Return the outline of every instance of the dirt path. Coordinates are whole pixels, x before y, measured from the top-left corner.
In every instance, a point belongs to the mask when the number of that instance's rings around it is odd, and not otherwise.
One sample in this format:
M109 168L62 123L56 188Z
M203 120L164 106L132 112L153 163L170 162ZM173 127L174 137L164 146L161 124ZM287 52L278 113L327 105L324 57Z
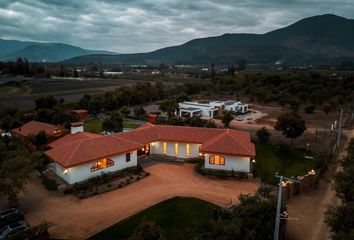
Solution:
M334 205L338 204L338 198L336 197L336 193L333 188L332 179L333 174L338 168L335 164L326 176L320 182L318 190L292 199L288 204L288 212L291 217L298 217L300 221L288 221L288 234L290 240L324 240L329 239L330 235L329 229L324 220L324 214L328 205ZM354 138L354 130L342 132L347 136L347 140L340 155L342 157L346 155L346 150L351 138Z
M194 171L194 165L190 164L178 165L162 164L158 164L145 168L151 175L140 181L132 184L124 188L81 200L71 195L65 195L57 193L49 192L38 182L32 183L27 186L27 194L20 198L21 209L25 212L26 219L32 226L46 220L54 224L50 229L50 233L52 237L62 239L84 239L140 211L161 201L177 196L188 196L202 199L224 207L232 199L235 204L237 201L237 197L242 193L254 193L259 187L258 183L250 181L221 180L213 178L209 178L201 176Z

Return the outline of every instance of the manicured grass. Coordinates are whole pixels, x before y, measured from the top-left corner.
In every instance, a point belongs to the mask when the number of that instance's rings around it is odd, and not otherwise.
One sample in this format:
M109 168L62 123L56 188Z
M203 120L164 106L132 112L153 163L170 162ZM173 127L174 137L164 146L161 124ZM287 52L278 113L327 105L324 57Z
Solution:
M124 122L123 124L123 128L129 128L134 129L140 126L140 125L134 123L128 122Z
M198 227L202 225L212 218L214 210L217 206L199 199L182 197L176 197L157 204L112 226L93 236L89 239L93 240L103 239L107 240L112 239L129 239L134 232L136 228L144 218L147 221L153 221L162 228L165 233L167 239L175 239L175 233L182 229Z
M98 119L90 119L85 121L84 130L88 132L90 132L99 133L103 131L102 125L102 121L101 120L97 118Z
M279 154L276 150L276 146L269 144L261 144L257 143L256 146L256 166L259 172L261 180L266 183L275 184L279 181L274 176L277 171L278 173L288 177L294 176L295 177L306 174L310 170L314 167L314 160L309 159L305 159L305 150L292 149L289 153L284 154Z

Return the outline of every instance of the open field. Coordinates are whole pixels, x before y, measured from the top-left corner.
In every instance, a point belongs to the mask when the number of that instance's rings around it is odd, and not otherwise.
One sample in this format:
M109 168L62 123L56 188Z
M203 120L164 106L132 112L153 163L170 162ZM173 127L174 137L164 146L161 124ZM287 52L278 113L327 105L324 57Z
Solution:
M134 84L140 80L118 79L76 79L56 78L54 79L25 79L21 80L15 79L8 79L12 81L16 81L17 84L8 84L0 85L0 95L1 105L10 107L14 107L22 109L27 109L34 106L34 99L40 96L51 94L58 98L63 98L66 102L70 102L78 100L85 94L90 94L92 95L109 91L111 91L120 86ZM4 82L4 78L0 80Z
M208 202L194 198L176 197L157 204L106 229L90 238L92 240L104 239L108 240L112 239L128 239L143 220L155 222L159 226L161 227L164 232L167 239L175 239L178 234L178 229L189 229L201 226L213 217L214 210L217 206Z

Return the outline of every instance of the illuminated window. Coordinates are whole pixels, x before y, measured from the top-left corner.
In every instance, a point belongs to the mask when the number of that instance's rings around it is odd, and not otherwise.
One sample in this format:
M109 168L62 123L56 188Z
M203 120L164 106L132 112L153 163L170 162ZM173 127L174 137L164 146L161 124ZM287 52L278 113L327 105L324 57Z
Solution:
M225 165L225 158L222 156L217 155L213 155L209 157L209 164L216 165Z
M190 154L190 145L188 144L186 144L186 155L189 156Z
M104 158L105 159L101 159L95 162L95 164L90 168L91 172L92 172L102 169L109 167L114 165L114 161L113 160Z
M131 153L126 153L126 162L130 162L131 160Z
M165 154L166 156L167 152L167 144L165 141L163 144L163 154Z
M174 147L174 151L175 155L178 155L178 143L175 143Z

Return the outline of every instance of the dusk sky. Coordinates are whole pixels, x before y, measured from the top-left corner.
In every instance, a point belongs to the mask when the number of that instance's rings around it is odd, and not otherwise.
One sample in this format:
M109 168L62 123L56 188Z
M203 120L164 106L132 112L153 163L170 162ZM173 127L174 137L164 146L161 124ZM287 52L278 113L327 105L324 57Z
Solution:
M6 39L27 40L47 42L61 42L91 49L111 50L120 53L145 52L172 45L178 45L195 38L219 35L226 33L264 33L288 25L306 17L329 13L353 19L354 5L354 0L204 0L116 0L4 0L0 0L0 38Z

